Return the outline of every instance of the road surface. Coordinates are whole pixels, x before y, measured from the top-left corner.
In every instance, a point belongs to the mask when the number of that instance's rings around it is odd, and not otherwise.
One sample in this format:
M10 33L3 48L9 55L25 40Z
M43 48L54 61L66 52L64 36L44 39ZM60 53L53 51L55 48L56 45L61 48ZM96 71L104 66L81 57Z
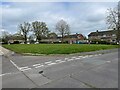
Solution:
M2 88L118 88L118 50L114 50L114 52L102 53L97 54L97 53L85 55L75 55L55 56L28 56L16 55L18 54L11 56L1 56L2 58L2 72L0 76L1 78L2 76Z

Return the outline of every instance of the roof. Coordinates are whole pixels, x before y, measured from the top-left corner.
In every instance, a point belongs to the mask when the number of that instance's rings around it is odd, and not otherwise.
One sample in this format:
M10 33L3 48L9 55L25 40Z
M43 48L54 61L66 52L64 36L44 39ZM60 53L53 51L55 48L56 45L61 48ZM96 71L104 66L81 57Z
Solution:
M24 40L24 37L22 36L10 36L9 39L12 40Z
M81 34L73 34L71 35L66 35L65 38L69 38L67 37L72 38L78 38L78 36L81 37L85 37Z
M101 35L99 36L106 35L115 34L117 32L114 30L109 30L107 31L100 31L92 32L87 36L96 36Z

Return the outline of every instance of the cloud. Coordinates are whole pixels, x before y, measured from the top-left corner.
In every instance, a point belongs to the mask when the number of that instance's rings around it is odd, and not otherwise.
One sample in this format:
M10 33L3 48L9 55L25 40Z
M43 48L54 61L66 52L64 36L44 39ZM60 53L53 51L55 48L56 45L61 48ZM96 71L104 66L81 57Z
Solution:
M44 2L118 2L120 0L44 0ZM43 0L4 0L4 2L43 2Z
M57 2L48 2L50 3L44 2L4 2L2 5L2 13L0 13L0 14L2 17L2 28L6 29L8 31L13 33L17 31L18 29L18 25L26 21L27 22L38 21L42 21L46 22L50 30L55 31L55 24L61 19L63 19L70 25L71 33L82 33L86 35L88 35L89 32L99 29L106 29L105 18L106 17L105 12L107 8L114 7L118 4L117 3L109 2L100 3L94 2Z

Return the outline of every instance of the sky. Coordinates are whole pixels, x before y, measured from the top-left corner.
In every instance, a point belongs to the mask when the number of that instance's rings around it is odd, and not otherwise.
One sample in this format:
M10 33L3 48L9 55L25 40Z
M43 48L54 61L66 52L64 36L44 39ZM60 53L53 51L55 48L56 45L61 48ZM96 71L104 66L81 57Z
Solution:
M117 2L32 2L9 2L5 1L0 4L0 10L2 10L2 12L0 12L0 16L2 16L1 20L0 21L2 21L2 25L0 27L0 31L7 31L13 34L14 32L15 34L18 30L18 25L24 22L30 22L30 23L34 21L41 21L46 22L46 23L49 28L49 30L57 33L55 29L55 26L58 21L62 19L66 21L69 24L70 28L71 34L80 33L87 36L89 33L94 31L98 30L102 31L107 29L106 18L107 13L106 13L108 8L113 8L117 6Z

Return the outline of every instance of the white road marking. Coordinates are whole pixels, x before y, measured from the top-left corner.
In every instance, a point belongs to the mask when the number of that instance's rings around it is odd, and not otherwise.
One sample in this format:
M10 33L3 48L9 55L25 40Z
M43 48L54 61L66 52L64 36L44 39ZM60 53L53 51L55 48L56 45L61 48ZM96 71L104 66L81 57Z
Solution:
M62 63L67 61L61 61L58 63Z
M29 68L28 67L28 66L24 67L21 67L19 68L20 70L25 69Z
M87 57L83 57L81 58L85 58Z
M75 60L82 59L80 58L75 58Z
M48 61L50 62L45 62L45 64L51 63L53 61Z
M99 56L97 54L93 56Z
M75 59L69 59L66 61L73 61Z
M70 57L73 58L77 58L75 57Z
M18 66L11 60L9 61L19 70L20 70Z
M63 60L61 60L56 60L56 62L59 62Z
M58 63L49 63L51 64L46 64L49 65L53 65Z
M22 70L21 71L31 70L30 69L32 68L27 68Z
M112 61L107 61L105 62L110 63Z
M45 65L41 65L36 67L35 68L43 67Z
M32 66L38 66L42 64L40 64L35 64Z
M0 74L0 76L2 76L11 74L13 73L3 73L5 74Z
M65 60L68 60L70 58L65 58Z
M84 56L77 56L81 58Z

